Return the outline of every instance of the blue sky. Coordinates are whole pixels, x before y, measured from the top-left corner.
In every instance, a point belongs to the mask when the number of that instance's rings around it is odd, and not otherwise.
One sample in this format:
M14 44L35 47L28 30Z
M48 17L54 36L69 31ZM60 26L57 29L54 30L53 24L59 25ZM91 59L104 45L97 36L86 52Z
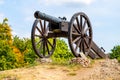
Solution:
M33 15L36 10L38 10L40 11L56 17L62 16L66 16L68 21L69 21L73 14L77 12L83 12L87 14L92 24L93 32L93 39L99 47L103 46L106 51L106 52L110 52L111 49L116 45L120 45L120 7L120 0L0 0L0 22L2 22L2 21L5 17L9 19L9 23L13 31L12 30L13 35L17 35L22 38L23 37L30 37L32 25L35 19Z

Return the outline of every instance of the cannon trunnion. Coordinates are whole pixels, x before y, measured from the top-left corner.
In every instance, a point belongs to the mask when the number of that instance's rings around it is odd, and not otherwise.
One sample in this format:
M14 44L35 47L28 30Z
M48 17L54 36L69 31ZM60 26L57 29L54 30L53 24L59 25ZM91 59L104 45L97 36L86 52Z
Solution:
M69 45L71 50L75 57L81 57L81 52L85 54L86 56L90 56L92 58L96 58L96 54L98 58L105 58L105 55L103 55L104 53L99 49L97 45L93 44L94 42L92 40L92 27L90 21L88 17L85 13L81 12L75 13L72 17L70 21L66 21L66 18L57 18L46 14L39 11L36 11L34 14L34 15L36 19L34 23L32 28L31 37L33 48L36 54L41 58L46 58L50 57L53 53L55 49L56 45L56 37L64 37L68 38ZM93 49L97 49L97 51L95 50Z

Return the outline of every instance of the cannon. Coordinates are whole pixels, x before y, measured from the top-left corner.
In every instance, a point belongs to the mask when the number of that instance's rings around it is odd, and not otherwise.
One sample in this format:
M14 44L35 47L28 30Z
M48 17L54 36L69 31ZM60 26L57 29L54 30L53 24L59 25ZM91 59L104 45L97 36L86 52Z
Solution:
M89 56L94 59L96 56L100 58L105 58L105 55L103 51L93 42L92 37L93 39L92 28L91 23L88 17L85 13L81 12L75 13L72 17L70 21L67 21L65 17L61 18L57 18L41 12L40 11L36 11L34 14L34 16L36 19L32 27L31 36L32 45L35 52L40 58L46 58L50 57L53 53L55 49L56 45L56 38L59 37L63 37L68 38L68 40L69 46L72 52L75 57L81 57L81 53L83 53L87 56Z

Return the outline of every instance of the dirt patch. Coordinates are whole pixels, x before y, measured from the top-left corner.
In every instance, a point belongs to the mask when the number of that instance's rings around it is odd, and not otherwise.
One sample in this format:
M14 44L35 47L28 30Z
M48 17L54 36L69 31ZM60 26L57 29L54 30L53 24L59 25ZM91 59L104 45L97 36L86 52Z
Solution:
M96 60L94 64L90 67L86 68L82 68L81 66L78 66L71 68L65 66L53 65L44 64L28 68L23 68L11 70L3 71L0 72L0 79L3 80L120 80L120 64L115 59L113 60L105 59L107 60Z

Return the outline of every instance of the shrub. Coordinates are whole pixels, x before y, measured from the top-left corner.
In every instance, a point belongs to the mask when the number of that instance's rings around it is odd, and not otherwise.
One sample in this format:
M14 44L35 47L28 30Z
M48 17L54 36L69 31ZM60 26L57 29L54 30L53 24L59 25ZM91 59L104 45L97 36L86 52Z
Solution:
M24 58L24 63L30 64L34 63L34 62L37 57L37 56L34 52L32 46L31 40L27 38L21 39L19 37L15 36L14 38L13 45L14 46L18 48L20 50L21 54Z
M26 66L26 65L34 63L34 62L37 57L34 52L32 48L31 40L26 38L22 39L20 39L20 38L16 36L12 39L12 36L11 31L12 31L8 23L7 24L8 19L6 17L1 24L0 22L0 70L3 70L16 68Z
M53 53L52 57L51 57L54 63L61 64L67 64L70 59L74 57L70 50L69 50L67 45L65 41L60 39L57 39L55 52Z
M9 69L17 67L15 66L16 62L15 56L13 52L12 53L12 48L8 45L1 41L0 42L0 70L4 70Z
M4 70L14 68L16 67L16 58L15 57L17 56L15 56L11 46L12 46L12 36L11 31L12 31L10 27L7 22L8 20L6 17L1 24L0 22L0 70Z
M110 53L110 57L111 59L116 58L120 63L120 45L115 46L111 51L113 52Z

